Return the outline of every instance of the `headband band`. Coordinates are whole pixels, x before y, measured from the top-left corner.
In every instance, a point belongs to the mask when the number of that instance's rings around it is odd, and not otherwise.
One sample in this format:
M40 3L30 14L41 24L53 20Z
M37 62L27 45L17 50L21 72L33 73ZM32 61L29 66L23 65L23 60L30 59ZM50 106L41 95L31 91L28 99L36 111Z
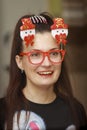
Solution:
M42 16L34 16L30 17L30 18L32 22L32 23L36 24L41 23L45 23L46 25L47 21L46 18Z

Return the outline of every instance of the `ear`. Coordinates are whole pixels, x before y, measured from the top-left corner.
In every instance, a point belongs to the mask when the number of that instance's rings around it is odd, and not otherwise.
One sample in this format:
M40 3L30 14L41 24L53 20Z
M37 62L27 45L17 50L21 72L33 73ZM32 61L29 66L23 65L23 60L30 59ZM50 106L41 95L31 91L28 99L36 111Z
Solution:
M15 58L17 65L19 69L23 70L22 61L22 57L21 57L18 55L16 55Z

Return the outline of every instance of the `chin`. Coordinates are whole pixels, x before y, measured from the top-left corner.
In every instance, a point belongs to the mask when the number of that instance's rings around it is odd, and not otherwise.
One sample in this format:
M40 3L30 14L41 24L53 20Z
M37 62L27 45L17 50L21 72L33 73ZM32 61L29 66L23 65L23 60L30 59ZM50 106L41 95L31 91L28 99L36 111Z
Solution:
M54 86L55 82L41 82L41 84L38 84L39 86L48 88L49 87Z

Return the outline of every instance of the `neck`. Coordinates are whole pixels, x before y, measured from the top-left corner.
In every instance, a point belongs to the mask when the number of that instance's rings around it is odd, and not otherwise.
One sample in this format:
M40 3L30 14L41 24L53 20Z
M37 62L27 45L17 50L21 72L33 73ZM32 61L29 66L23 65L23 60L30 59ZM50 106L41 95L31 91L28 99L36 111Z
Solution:
M56 97L56 95L53 90L53 87L49 87L44 89L42 88L40 88L36 87L38 88L33 88L29 86L27 86L23 89L23 93L26 98L31 101L37 103L42 104L46 104L50 103L54 101Z

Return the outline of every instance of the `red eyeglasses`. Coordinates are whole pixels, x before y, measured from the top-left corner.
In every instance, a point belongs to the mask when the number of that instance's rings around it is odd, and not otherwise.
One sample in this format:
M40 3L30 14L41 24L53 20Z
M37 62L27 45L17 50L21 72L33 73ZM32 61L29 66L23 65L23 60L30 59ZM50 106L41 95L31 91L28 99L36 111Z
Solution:
M58 64L62 62L64 58L65 52L65 50L60 50L56 49L54 50L50 50L46 52L45 52L38 50L33 50L29 52L22 52L21 51L20 56L22 56L26 55L27 56L30 63L34 65L38 65L42 63L47 55L48 58L49 60L52 64Z

